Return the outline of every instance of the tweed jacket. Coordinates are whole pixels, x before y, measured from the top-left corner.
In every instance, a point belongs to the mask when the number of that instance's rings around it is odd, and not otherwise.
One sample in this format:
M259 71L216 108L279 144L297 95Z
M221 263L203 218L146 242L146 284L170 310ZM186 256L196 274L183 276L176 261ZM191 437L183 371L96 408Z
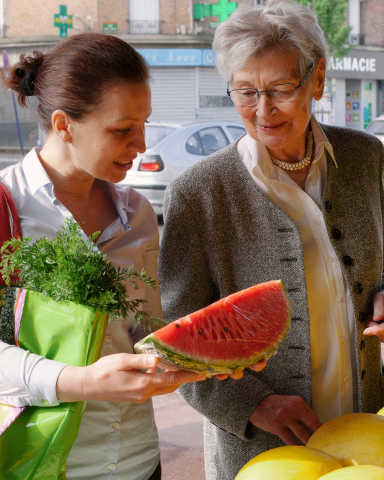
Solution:
M243 379L220 381L213 379L183 386L181 390L186 400L206 417L204 429L206 480L232 480L240 468L251 458L262 451L282 444L278 437L250 425L248 419L260 402L270 394L299 395L311 405L311 370L309 324L302 245L296 224L260 191L238 155L235 143L195 165L172 183L167 191L164 218L165 222L160 255L160 279L164 316L169 321L198 309L224 296L257 283L273 279L282 279L287 290L292 309L292 325L276 356L269 360L267 367L260 374L246 369ZM375 138L362 132L322 125L333 147L338 167L328 158L327 181L322 208L330 238L337 254L352 293L355 319L354 345L358 361L353 384L355 411L376 412L382 405L382 388L380 346L377 337L364 337L361 333L372 310L372 299L381 284L383 268L383 217L384 207L382 173L384 152L382 144Z

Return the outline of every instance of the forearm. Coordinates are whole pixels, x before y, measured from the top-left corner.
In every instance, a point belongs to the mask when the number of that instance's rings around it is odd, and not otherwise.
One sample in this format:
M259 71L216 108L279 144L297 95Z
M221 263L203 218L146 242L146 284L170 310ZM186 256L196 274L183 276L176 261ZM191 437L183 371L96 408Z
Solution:
M55 405L59 403L56 394L56 385L57 379L61 371L66 365L31 353L15 346L0 342L0 403L10 404L14 406L43 405Z

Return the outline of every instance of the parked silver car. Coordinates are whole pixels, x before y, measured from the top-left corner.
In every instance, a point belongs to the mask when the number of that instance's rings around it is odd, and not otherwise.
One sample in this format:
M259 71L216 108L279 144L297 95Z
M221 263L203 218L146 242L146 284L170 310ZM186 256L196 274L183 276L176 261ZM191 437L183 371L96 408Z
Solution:
M162 215L164 193L168 184L185 170L202 158L224 147L244 134L245 130L242 125L229 122L209 122L185 124L151 123L146 126L146 141L147 149L145 153L140 155L134 160L132 168L128 171L126 177L121 183L129 184L148 198L152 205L157 215Z
M384 115L382 114L374 119L368 126L366 130L367 132L372 134L376 136L383 144L384 142Z

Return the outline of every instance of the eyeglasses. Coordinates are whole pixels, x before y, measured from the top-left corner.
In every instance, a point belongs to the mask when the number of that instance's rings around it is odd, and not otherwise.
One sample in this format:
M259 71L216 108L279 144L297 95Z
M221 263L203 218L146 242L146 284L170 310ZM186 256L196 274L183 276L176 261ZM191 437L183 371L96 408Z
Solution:
M309 67L302 78L297 84L287 83L277 84L272 87L265 90L259 90L255 88L247 88L229 89L227 86L227 95L230 96L234 104L243 108L252 107L257 105L262 94L265 94L272 103L282 103L291 99L296 91L298 89L303 85L313 70L314 66L314 61Z

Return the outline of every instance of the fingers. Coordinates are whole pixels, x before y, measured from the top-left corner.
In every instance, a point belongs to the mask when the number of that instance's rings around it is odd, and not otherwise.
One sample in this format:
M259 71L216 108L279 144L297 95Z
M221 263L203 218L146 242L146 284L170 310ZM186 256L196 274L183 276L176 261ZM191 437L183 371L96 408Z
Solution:
M310 431L300 422L294 422L294 423L290 425L290 430L294 435L301 443L305 445L313 432L312 430Z
M384 319L384 292L378 292L375 296L373 302L373 320L374 322L378 322Z
M280 437L286 444L295 445L306 442L310 436L321 424L320 420L310 406L299 396L291 396L271 394L264 399L257 407L250 417L250 422L257 427L274 434Z
M159 361L159 358L154 355L150 354L134 354L136 355L122 353L109 356L114 358L117 363L118 370L135 370L144 371L150 373L155 372Z
M384 343L384 324L379 324L373 321L369 321L368 324L367 328L363 331L363 334L367 336L375 336L379 337L380 341Z
M241 379L242 378L244 374L243 369L240 368L235 370L231 373L227 374L219 374L215 375L215 378L219 380L226 380L227 378L231 378L235 380Z
M302 412L299 418L300 418L299 423L303 424L306 429L311 433L312 433L318 429L322 424L318 416L317 415L309 405L301 399L302 403L302 404L301 408Z
M176 386L176 388L182 384L189 383L206 380L206 375L182 370L174 372L160 372L153 375L153 381L154 385Z
M263 370L267 365L267 360L263 360L259 362L247 368L249 368L257 372L259 372Z
M292 432L289 428L284 428L277 432L276 431L276 435L287 445L301 445L300 441L297 438Z

